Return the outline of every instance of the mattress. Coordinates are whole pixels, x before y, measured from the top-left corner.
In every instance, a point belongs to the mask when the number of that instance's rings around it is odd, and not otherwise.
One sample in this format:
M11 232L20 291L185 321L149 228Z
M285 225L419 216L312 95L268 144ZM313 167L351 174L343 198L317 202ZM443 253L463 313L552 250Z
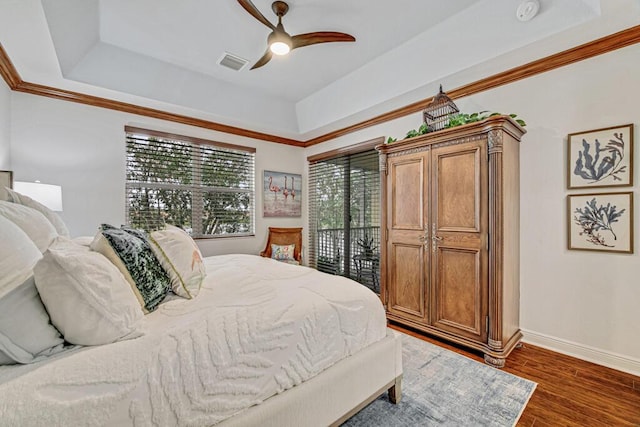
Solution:
M361 285L348 279L251 255L225 255L206 258L207 278L199 295L193 301L174 297L162 304L159 309L145 317L143 337L102 346L79 348L33 365L2 367L0 371L0 425L129 425L134 426L213 425L317 375L337 362L384 338L386 333L386 321L383 308L377 296Z

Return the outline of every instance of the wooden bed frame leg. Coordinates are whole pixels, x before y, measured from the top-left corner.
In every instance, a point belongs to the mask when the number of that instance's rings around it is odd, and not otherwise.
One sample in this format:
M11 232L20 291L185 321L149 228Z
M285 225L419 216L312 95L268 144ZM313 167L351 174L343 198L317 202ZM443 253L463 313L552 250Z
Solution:
M402 375L396 377L394 383L392 387L388 389L389 397L390 401L394 404L398 404L400 402L401 398L401 393L402 389L401 385L402 381Z

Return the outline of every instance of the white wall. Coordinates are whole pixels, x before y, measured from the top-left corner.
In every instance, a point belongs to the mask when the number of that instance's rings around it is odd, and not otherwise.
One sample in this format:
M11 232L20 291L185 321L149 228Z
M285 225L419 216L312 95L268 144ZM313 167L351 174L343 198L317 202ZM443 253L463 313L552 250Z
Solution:
M566 186L566 137L568 133L631 123L635 123L635 140L637 145L640 122L637 103L640 98L640 74L634 71L640 59L640 44L495 89L456 102L463 112L487 110L517 114L528 122L521 147L521 323L527 341L631 372L640 374L640 323L638 315L640 304L640 248L636 243L635 254L630 255L567 250L567 228L566 195L588 191L567 191ZM370 139L382 135L402 138L407 130L418 127L422 120L419 113L306 149L305 156ZM618 188L610 191L634 191L638 201L638 173L634 172L634 188ZM640 223L636 216L636 229ZM636 230L635 242L639 242Z
M256 189L262 188L262 171L266 169L302 174L304 166L302 149L245 138L109 110L15 92L12 97L11 158L16 180L35 181L61 185L63 189L63 202L64 210L61 215L68 225L73 236L95 234L97 225L104 222L118 225L125 222L125 139L124 126L128 124L153 129L252 147L256 147ZM258 189L256 195L256 237L198 240L205 256L223 253L257 253L264 248L268 226L297 227L302 225L302 218L262 218L262 195Z
M519 114L528 124L521 151L521 324L526 340L635 373L640 375L640 324L637 313L640 302L640 256L570 251L566 250L566 137L568 133L627 123L636 123L635 140L638 141L637 101L640 97L640 75L633 71L640 58L639 44L457 101L463 112L487 110ZM408 129L419 127L421 116L416 114L358 132L305 150L238 137L112 111L13 92L11 99L11 165L19 180L39 180L63 185L65 210L63 216L74 235L93 234L99 222L121 223L124 219L124 124L130 124L257 147L256 187L260 187L262 170L269 169L299 173L306 172L305 156L385 135L402 137ZM234 252L257 253L265 243L267 226L309 226L300 219L262 219L260 213L261 197L257 194L256 237L200 241L206 255ZM448 78L444 87L458 87L462 74ZM1 105L6 91L0 90L0 117L6 116ZM633 190L639 187L636 173ZM303 217L307 210L305 197Z
M10 170L11 166L10 151L10 140L11 118L11 107L10 109L11 91L3 79L0 79L0 170Z

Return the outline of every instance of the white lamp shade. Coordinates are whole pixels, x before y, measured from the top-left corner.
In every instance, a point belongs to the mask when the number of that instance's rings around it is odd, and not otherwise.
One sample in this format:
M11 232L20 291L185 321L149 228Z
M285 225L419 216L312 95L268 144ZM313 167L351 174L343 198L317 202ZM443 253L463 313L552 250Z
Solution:
M44 184L37 182L25 182L15 181L13 186L15 191L30 197L53 211L63 211L62 202L62 193L61 186L56 185Z

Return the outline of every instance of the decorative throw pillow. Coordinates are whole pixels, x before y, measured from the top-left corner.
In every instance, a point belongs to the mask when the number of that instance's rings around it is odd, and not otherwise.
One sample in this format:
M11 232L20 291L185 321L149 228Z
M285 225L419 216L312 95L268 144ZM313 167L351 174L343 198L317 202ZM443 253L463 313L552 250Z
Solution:
M34 271L37 287L53 323L63 335L66 341L80 345L99 345L136 337L141 335L140 328L143 315L140 305L130 287L120 271L104 256L66 238L59 237L44 254L43 258L36 266Z
M285 245L281 245L271 244L271 248L272 258L280 261L295 260L294 256L295 244Z
M166 296L171 287L170 280L152 251L148 241L141 237L140 233L117 228L105 224L95 237L90 246L92 250L100 253L109 259L120 271L130 285L145 313L155 310Z
M35 200L27 196L7 188L6 190L9 195L10 201L29 207L38 211L44 215L54 227L59 235L66 237L70 237L69 231L59 215L47 207Z
M152 249L160 263L171 279L171 285L173 292L182 297L190 299L196 296L206 275L201 253L195 242L184 230L168 224L163 230L154 231L149 234L149 240Z
M0 214L0 298L25 282L32 274L33 268L38 261L42 256L40 252L28 235L18 226Z
M35 244L41 253L45 251L57 236L58 234L53 226L45 216L36 210L20 204L4 201L0 201L0 215L6 218L14 223L24 231Z
M0 365L19 363L25 364L35 362L64 350L64 342L59 332L51 325L49 316L43 305L35 285L33 275L0 299Z

